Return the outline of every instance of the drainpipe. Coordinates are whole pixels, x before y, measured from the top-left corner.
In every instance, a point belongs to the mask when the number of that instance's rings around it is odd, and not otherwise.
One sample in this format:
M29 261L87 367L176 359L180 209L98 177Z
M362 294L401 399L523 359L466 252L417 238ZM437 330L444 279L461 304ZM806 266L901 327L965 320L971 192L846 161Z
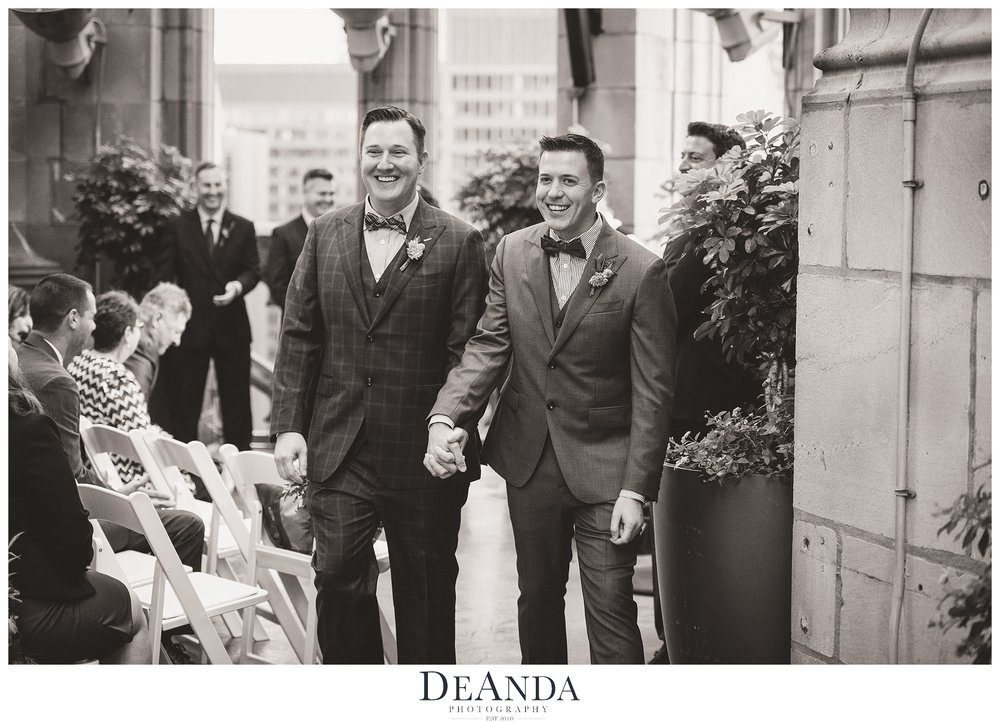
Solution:
M915 67L919 46L932 10L926 8L921 15L908 53L903 96L903 225L901 287L901 311L899 335L900 354L898 371L897 446L895 496L895 560L893 576L893 597L891 609L889 663L898 664L901 614L904 595L906 538L906 502L916 494L907 488L908 418L909 403L912 261L914 226L915 191L923 184L915 179L915 161L916 96L914 90Z

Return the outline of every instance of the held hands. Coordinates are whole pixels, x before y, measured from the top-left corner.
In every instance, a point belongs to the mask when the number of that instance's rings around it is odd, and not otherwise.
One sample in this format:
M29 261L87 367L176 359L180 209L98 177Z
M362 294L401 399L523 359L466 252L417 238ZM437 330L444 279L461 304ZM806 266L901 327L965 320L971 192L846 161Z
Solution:
M450 477L459 471L466 472L466 465L463 451L470 435L463 429L459 428L451 429L447 424L438 422L431 424L428 430L428 441L427 452L424 457L424 466L433 476L444 479Z
M170 495L159 491L152 487L149 483L148 475L145 475L141 478L123 485L118 491L123 495L127 496L136 491L140 491L146 494L150 498L155 508L173 508L176 502Z
M301 485L308 481L307 470L307 444L305 438L297 432L285 432L278 435L274 451L274 457L279 475L284 479L294 484Z
M645 526L642 505L638 500L624 497L618 497L613 510L610 529L612 544L623 545L630 542L643 531Z
M213 296L213 303L217 306L226 306L233 302L239 295L242 289L240 283L236 281L229 281L226 285L224 294Z

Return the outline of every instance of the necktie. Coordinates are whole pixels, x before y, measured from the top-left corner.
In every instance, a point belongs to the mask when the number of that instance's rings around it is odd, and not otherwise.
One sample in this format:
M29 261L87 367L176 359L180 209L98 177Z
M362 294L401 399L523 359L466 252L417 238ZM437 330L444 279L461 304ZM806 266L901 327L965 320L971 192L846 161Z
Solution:
M214 219L210 218L206 221L204 235L205 237L205 241L210 252L214 249L215 243L214 235L212 229Z
M376 230L382 228L393 229L405 236L406 234L406 226L402 216L398 214L387 218L371 212L365 212L365 230Z
M546 234L541 237L541 247L547 254L552 255L559 253L565 253L581 259L586 260L586 252L581 240L577 238L570 241L563 241L557 240Z

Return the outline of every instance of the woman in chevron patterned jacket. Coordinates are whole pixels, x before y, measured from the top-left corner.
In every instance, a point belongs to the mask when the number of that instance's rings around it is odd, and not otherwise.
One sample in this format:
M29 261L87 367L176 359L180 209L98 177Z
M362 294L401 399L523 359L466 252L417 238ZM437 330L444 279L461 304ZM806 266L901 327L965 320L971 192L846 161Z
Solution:
M88 418L91 422L109 425L123 431L153 427L148 411L147 402L132 372L125 367L124 362L134 351L140 339L143 324L138 315L138 305L129 295L120 291L110 291L99 296L96 300L94 347L79 354L67 368L79 387L81 416ZM146 476L141 465L118 457L113 457L122 482L126 484Z

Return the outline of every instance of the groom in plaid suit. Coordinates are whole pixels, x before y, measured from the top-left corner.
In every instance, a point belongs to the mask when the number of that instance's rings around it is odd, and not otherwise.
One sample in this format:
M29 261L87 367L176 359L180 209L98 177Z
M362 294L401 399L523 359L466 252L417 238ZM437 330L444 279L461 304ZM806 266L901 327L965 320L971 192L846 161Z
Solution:
M471 480L479 479L477 416L468 420L472 452L467 471L460 478L436 479L420 463L426 444L426 417L450 369L456 366L485 306L486 268L482 236L475 228L420 200L415 189L427 160L422 122L406 111L390 106L368 111L360 128L360 172L368 195L364 202L330 212L312 221L289 287L275 368L271 428L279 474L293 482L309 481L305 497L317 542L313 562L318 592L319 640L325 663L382 663L382 648L376 594L377 569L370 543L380 521L384 525L390 556L399 663L455 664L455 584L459 567L455 558L461 514Z

